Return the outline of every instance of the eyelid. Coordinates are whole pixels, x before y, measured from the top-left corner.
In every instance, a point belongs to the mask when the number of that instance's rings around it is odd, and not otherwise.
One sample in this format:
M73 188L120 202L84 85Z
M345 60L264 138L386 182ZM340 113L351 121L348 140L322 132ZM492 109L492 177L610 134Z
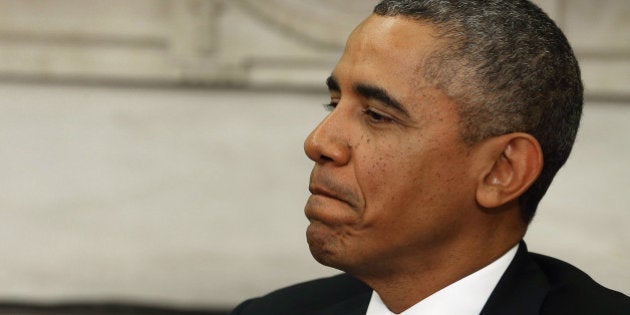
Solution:
M376 110L372 107L365 107L362 111L368 118L371 122L376 123L390 123L396 121L396 119L380 111ZM375 118L374 115L376 115L380 117L381 118Z
M336 107L338 104L338 102L331 101L331 102L323 104L322 104L325 110L328 111L333 111Z
M323 104L325 110L330 111L334 110L340 101L340 97L337 96L333 94L333 91L331 91L331 95L330 100L328 103Z

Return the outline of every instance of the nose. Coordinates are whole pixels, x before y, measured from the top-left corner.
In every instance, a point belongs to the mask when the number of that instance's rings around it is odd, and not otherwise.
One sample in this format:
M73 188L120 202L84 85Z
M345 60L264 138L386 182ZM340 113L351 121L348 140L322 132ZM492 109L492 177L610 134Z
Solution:
M336 166L343 166L349 162L351 154L351 146L349 140L349 135L350 131L348 127L347 120L338 105L310 134L306 139L304 143L304 149L307 156L312 160L318 164L323 164L330 163Z

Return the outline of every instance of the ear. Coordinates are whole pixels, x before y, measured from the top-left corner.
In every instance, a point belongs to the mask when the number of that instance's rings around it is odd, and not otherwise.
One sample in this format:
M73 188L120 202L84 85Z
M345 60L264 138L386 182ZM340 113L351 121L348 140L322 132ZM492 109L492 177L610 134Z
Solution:
M543 155L539 142L531 135L524 133L512 133L485 140L480 146L480 152L481 161L484 165L479 178L476 194L478 204L485 208L495 208L511 202L523 194L534 182L540 174L543 164Z

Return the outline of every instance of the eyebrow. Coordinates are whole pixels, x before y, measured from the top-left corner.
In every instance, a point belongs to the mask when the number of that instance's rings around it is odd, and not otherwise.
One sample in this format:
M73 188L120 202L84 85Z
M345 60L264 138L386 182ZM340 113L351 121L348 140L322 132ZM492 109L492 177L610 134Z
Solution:
M378 101L384 104L389 107L393 108L407 116L409 116L408 112L402 104L387 92L384 88L372 85L359 83L354 85L354 90L363 97L367 99L373 99ZM327 78L326 83L328 87L329 91L341 92L338 82L333 75L332 75Z
M376 86L365 84L358 83L354 87L357 93L368 99L373 99L378 101L389 107L391 107L405 115L409 117L410 116L408 112L402 104L388 93L384 88Z
M329 91L331 91L340 92L340 88L338 82L332 75L328 77L326 81L326 85L328 86Z

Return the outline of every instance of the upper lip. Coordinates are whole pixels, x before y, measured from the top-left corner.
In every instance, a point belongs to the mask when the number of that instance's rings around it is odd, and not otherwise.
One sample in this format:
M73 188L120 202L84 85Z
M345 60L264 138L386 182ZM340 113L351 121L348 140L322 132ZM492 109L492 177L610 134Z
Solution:
M340 197L331 190L328 189L320 185L314 184L310 184L309 187L309 191L313 194L318 195L322 195L341 200L343 201Z
M326 185L321 185L323 184L311 182L309 185L309 191L314 195L319 195L329 197L340 201L345 203L354 208L357 207L356 206L349 196L347 197L342 196L342 195Z
M329 174L324 173L324 171L315 167L311 173L308 190L314 195L319 195L335 199L345 203L353 208L357 208L360 204L359 199L355 193L354 190L342 183L337 179Z

